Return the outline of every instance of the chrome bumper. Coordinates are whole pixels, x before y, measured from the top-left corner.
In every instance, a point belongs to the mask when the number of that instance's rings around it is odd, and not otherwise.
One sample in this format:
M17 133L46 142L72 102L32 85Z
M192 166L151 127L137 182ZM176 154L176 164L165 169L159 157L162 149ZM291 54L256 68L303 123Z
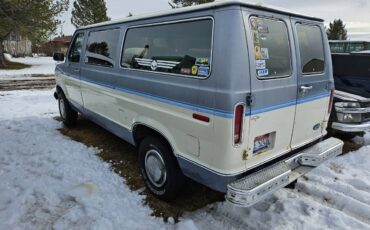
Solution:
M332 125L332 129L333 129L345 132L362 132L368 130L370 130L370 121L368 122L366 122L358 124L351 124L345 123L333 122Z
M341 154L343 147L343 141L335 138L330 138L304 150L289 158L254 173L229 184L226 196L226 200L234 205L246 207L256 203L277 190L284 187L306 173L329 159Z

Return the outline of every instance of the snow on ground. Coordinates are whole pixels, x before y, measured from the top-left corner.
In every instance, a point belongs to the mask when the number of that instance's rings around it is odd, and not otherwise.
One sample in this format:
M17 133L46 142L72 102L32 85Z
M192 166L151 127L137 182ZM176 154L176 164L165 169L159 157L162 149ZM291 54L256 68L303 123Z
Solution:
M124 184L122 178L110 170L110 166L102 161L95 155L99 151L94 148L89 148L82 144L71 140L63 136L57 130L61 124L51 118L56 115L57 105L53 98L52 91L19 91L0 93L0 229L163 229L166 225L162 220L150 216L151 210L143 204L143 197L132 191Z
M51 118L57 114L57 105L52 95L53 91L22 91L0 92L0 229L174 229L296 229L370 229L370 132L363 138L356 138L356 142L360 142L366 144L359 150L339 157L328 162L299 179L295 189L282 189L265 201L249 208L239 208L224 202L215 203L195 212L186 214L178 225L166 224L160 219L150 216L151 210L143 204L143 196L129 190L121 177L111 171L109 164L102 161L95 154L100 151L69 139L57 131L61 124Z
M24 63L25 64L32 65L31 67L23 69L17 70L4 70L0 69L0 79L5 78L14 78L21 77L30 76L33 74L38 74L49 75L54 74L55 66L55 62L52 57L26 57L22 58L12 58L11 61L16 62Z
M210 205L203 209L193 213L188 213L184 218L186 226L184 229L210 229L214 230L219 229L293 229L370 229L370 133L366 133L365 138L356 138L362 139L362 143L368 143L359 150L336 158L313 170L303 177L299 178L295 190L287 189L283 189L277 192L269 199L250 208L242 208L234 207L227 203L223 202Z

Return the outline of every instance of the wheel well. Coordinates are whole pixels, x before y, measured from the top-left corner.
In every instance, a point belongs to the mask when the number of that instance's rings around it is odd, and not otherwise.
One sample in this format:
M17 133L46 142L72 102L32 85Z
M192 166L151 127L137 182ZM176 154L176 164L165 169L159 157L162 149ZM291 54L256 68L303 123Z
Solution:
M54 95L55 99L58 99L59 95L60 92L64 93L61 87L60 86L56 86L56 92L54 92Z
M133 135L136 147L137 146L139 146L141 141L144 140L145 137L150 136L154 136L158 137L164 141L173 152L173 149L171 145L167 139L163 134L156 130L152 128L145 125L139 124L137 125L135 125L133 129Z

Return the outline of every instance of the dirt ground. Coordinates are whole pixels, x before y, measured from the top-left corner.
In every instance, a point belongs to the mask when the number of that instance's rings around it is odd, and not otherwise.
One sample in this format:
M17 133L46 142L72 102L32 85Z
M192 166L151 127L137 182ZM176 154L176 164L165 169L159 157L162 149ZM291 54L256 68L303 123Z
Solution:
M195 182L189 181L184 192L175 200L169 203L159 200L151 194L146 189L138 168L137 153L135 148L121 139L86 119L80 117L78 123L73 128L61 128L60 132L74 140L81 142L89 146L95 147L101 150L99 156L105 161L111 164L113 170L123 177L127 184L133 191L137 191L141 194L146 196L145 202L153 211L153 215L159 217L163 217L166 222L169 217L173 217L177 222L184 212L190 212L201 208L211 203L224 200L224 194L212 190ZM358 149L361 146L346 140L344 148L345 153ZM289 188L294 188L294 185L290 185ZM59 117L54 118L60 121Z
M74 140L81 142L88 146L96 147L101 150L99 156L105 161L110 163L114 171L123 177L130 189L146 196L145 202L153 211L153 215L159 217L163 217L166 222L169 217L173 217L177 223L179 217L185 212L191 212L203 207L211 203L224 200L224 194L212 190L200 184L189 180L183 193L177 198L169 203L159 200L151 194L145 188L144 182L139 171L137 150L133 146L88 120L80 117L78 123L72 128L65 127L60 129L60 132ZM60 120L57 116L55 120Z

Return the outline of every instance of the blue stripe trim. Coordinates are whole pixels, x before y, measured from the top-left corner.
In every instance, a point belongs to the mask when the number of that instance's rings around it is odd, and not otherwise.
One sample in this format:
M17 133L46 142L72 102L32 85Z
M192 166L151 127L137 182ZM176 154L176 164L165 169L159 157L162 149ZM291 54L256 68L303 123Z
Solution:
M293 106L304 103L316 100L327 97L329 97L329 94L327 93L323 93L325 94L322 94L305 98L298 99L297 101L292 101L272 106L254 110L252 108L252 112L251 113L247 112L246 115L246 116L259 114L286 107Z
M183 102L178 101L147 93L141 92L135 90L119 87L112 87L111 85L105 84L95 81L89 79L85 79L82 81L84 81L99 85L112 89L117 90L134 95L148 98L154 100L158 101L183 108L200 112L209 114L213 114L217 116L228 118L232 118L233 117L233 113L225 112L227 111L218 110L210 108Z
M325 94L322 94L306 98L301 98L297 100L297 104L300 104L316 100L320 99L331 96L327 93L323 93Z
M144 97L164 103L203 113L212 114L216 116L227 118L233 118L234 114L230 112L219 110L214 109L202 106L192 104L178 101L159 96L130 89L119 87L115 87L111 85L88 79L84 78L82 81L90 82L91 83L112 89L117 90L138 96ZM302 98L297 100L287 102L259 109L253 110L252 108L252 112L249 111L244 114L247 116L259 114L286 107L293 106L299 104L316 100L330 96L326 93L306 98Z

